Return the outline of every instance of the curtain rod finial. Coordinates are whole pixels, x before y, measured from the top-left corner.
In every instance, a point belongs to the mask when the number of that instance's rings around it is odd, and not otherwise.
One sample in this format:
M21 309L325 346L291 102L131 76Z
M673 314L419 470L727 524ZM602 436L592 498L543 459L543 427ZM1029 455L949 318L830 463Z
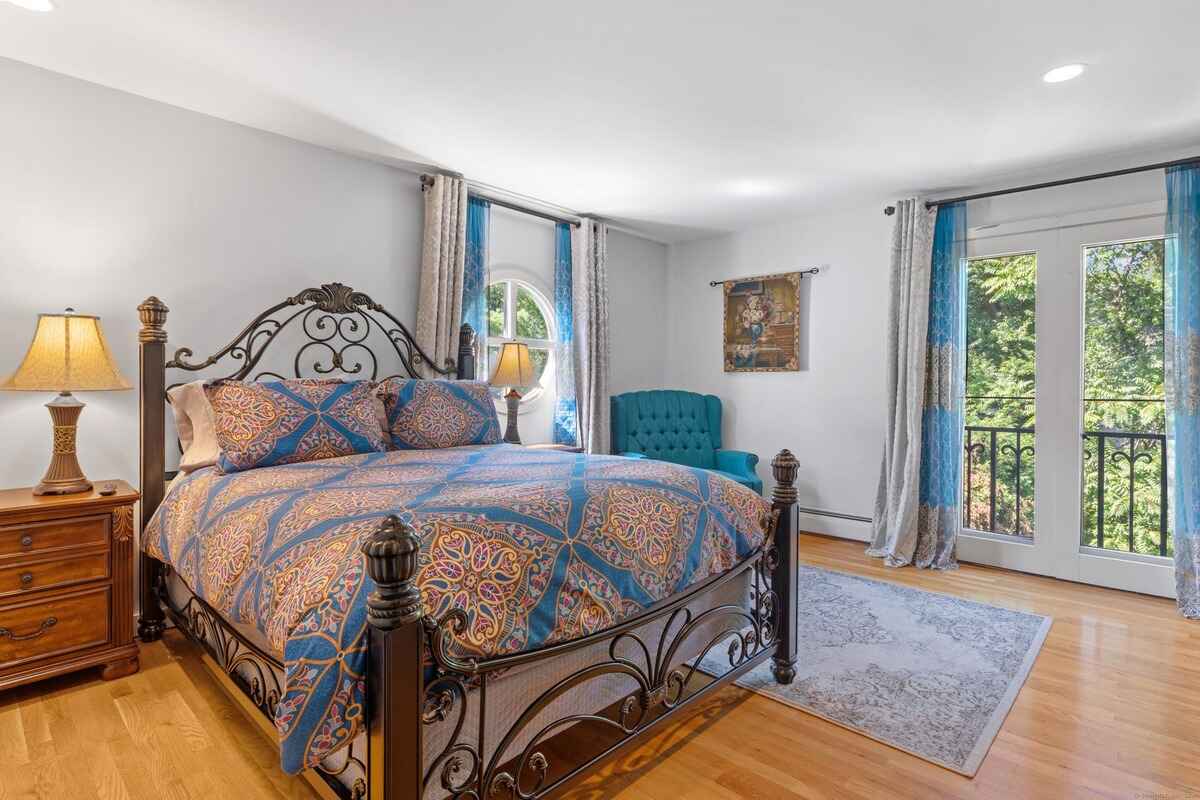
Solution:
M884 208L884 216L890 216L894 215L896 209L894 205L889 205Z

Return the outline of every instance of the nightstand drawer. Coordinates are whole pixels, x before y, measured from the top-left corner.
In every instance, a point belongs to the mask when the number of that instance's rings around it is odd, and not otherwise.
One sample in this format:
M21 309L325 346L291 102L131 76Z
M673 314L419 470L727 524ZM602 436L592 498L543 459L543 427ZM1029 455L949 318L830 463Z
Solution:
M109 640L109 593L108 586L90 591L49 598L39 601L0 607L0 666L7 666L37 658L61 654L107 644Z
M0 557L57 550L68 547L107 544L110 515L84 517L0 527Z
M38 561L23 561L0 568L0 597L96 580L105 579L109 576L109 556L105 550L78 555L72 555Z

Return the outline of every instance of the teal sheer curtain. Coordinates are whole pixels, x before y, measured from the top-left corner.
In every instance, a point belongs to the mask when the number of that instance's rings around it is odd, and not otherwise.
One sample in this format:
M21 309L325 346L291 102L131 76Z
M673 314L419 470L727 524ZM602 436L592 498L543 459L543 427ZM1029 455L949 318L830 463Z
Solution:
M468 200L465 259L463 283L462 322L471 325L477 336L477 378L487 379L486 350L483 344L487 335L488 238L490 219L490 203L486 200L472 196Z
M919 487L918 538L913 563L919 567L952 568L956 567L956 542L961 523L962 454L965 326L963 264L966 254L966 209L963 203L938 207L934 232L931 264L925 394L922 416L922 440Z
M1174 519L1174 553L1177 602L1180 613L1189 618L1200 619L1200 163L1169 168L1166 173L1167 198L1165 300L1167 344L1166 396L1168 409L1167 422L1172 478L1171 509Z
M572 350L574 334L573 305L573 272L571 226L565 223L557 223L555 235L554 309L558 340L556 348L556 398L553 425L553 441L558 444L578 445L577 403Z

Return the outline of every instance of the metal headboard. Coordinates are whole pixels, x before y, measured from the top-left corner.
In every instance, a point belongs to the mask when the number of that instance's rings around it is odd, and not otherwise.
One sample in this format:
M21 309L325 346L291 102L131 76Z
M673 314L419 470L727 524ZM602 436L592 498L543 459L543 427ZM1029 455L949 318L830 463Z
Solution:
M186 347L178 348L163 367L193 372L209 369L227 360L238 363L235 370L221 377L236 380L288 377L276 371L265 369L255 372L268 348L287 330L298 331L301 341L292 363L292 378L315 377L337 374L379 380L379 358L372 346L383 342L368 342L373 331L379 332L398 357L406 377L421 377L421 371L473 380L475 333L466 323L461 327L457 359L447 358L442 366L434 365L429 355L418 345L409 329L390 312L366 294L339 283L329 283L317 288L308 288L261 312L225 346L201 361L192 361L193 349Z

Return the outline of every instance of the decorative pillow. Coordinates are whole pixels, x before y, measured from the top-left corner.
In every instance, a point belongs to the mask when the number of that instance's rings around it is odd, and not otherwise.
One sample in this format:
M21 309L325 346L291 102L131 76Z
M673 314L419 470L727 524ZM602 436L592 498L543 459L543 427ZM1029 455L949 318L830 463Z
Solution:
M175 418L178 437L182 452L179 463L179 472L185 473L216 464L219 456L219 448L216 438L212 407L205 393L205 380L197 380L170 389L167 393Z
M269 382L221 381L206 385L205 391L213 410L216 436L220 451L218 466L226 473L260 467L316 460L360 453L386 451L386 440L380 423L379 406L372 383L365 381L344 382L333 380L300 379Z
M431 449L483 444L498 444L501 440L500 426L493 401L486 384L481 382L392 378L379 384L378 393L383 400L392 447L396 449Z

